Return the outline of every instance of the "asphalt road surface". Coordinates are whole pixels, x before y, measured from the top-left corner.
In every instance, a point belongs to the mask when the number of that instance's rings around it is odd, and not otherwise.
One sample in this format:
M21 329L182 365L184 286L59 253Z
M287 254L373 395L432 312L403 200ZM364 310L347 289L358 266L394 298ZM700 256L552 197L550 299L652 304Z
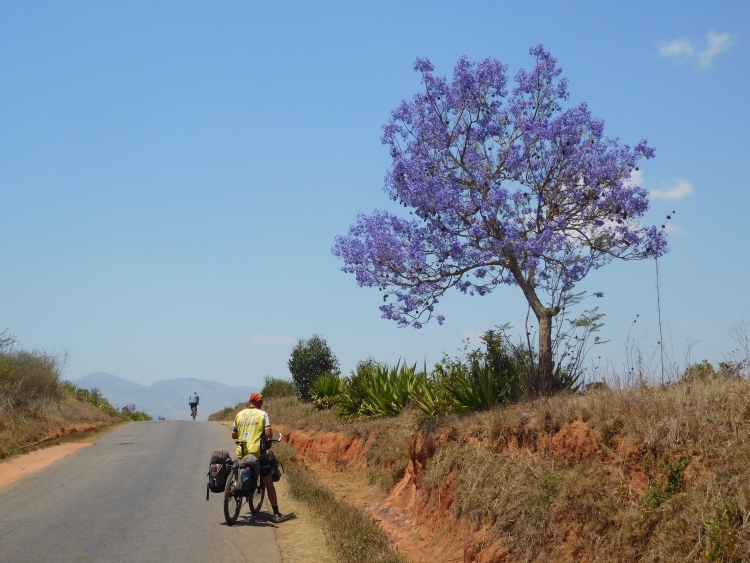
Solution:
M37 562L76 562L107 563L246 562L281 563L281 558L269 514L262 513L251 519L246 503L235 526L226 526L223 515L223 495L214 493L206 503L206 474L211 453L216 449L235 450L228 427L216 423L192 421L134 422L117 429L95 442L93 446L79 450L48 466L0 489L0 560L4 563ZM266 499L264 512L270 508Z

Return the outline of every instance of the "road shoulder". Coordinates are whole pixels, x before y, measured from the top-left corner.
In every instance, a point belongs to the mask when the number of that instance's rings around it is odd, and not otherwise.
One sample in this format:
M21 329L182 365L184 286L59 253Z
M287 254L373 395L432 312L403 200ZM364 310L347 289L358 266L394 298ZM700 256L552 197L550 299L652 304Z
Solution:
M276 535L283 563L337 563L337 559L327 544L325 538L325 534L322 528L323 522L315 516L306 504L293 498L289 492L286 482L283 477L276 485L280 509L282 513L292 515L290 519L276 526Z

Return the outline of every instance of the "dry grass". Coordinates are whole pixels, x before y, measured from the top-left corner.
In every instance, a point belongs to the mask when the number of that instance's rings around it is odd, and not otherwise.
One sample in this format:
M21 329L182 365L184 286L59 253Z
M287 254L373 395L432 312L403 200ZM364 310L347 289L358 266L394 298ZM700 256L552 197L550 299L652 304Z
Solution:
M79 392L74 386L61 382L61 374L64 358L37 351L16 350L11 347L12 341L5 339L5 346L0 346L0 459L7 457L26 445L39 441L55 430L76 425L95 423L113 424L120 421L118 414L106 403L109 408L104 410L90 403L88 396Z
M293 497L289 491L287 476L275 484L280 508L283 513L292 516L289 520L275 527L276 536L284 563L339 563L326 541L325 536L321 529L322 520L316 516L307 504Z
M323 521L326 539L340 561L348 563L405 563L403 559L394 551L387 536L368 515L361 510L345 502L336 499L331 492L314 481L310 474L299 467L295 461L295 453L293 448L286 444L278 444L274 451L284 468L284 473L290 494L308 505L312 513Z
M750 381L720 378L667 387L595 392L587 396L563 396L460 418L448 417L422 429L448 437L448 444L430 460L423 484L424 492L434 497L449 490L453 497L449 507L452 515L489 530L491 538L500 540L523 561L589 560L594 561L750 561ZM564 457L567 452L543 447L540 436L557 434L565 425L583 420L601 447L599 454L574 463ZM646 492L633 489L632 475L639 472L646 482ZM478 446L466 447L467 442L480 437ZM627 457L627 451L641 455Z
M621 390L600 390L584 395L560 395L543 400L525 401L488 411L422 421L420 413L408 409L395 418L346 421L333 410L323 411L290 397L266 402L272 422L311 433L337 431L369 438L368 471L370 479L388 489L402 473L409 456L405 446L416 431L440 439L442 446L429 461L420 490L423 504L436 503L445 513L486 531L486 541L499 541L521 561L693 561L750 562L750 381L742 378L715 376L667 386L645 386ZM294 473L289 480L298 483L297 493L317 503L334 502L328 492L313 485L306 473ZM576 443L559 439L571 428L583 428L594 451L575 452Z
M0 418L0 459L7 457L18 451L22 447L45 438L51 432L55 430L81 424L102 422L110 426L122 420L118 417L113 417L88 404L71 397L64 396L57 399L49 399L31 402L23 409L17 409L11 412L4 412ZM44 446L53 445L60 442L54 441L44 444ZM78 434L66 439L73 440L78 439ZM32 451L27 448L23 451Z

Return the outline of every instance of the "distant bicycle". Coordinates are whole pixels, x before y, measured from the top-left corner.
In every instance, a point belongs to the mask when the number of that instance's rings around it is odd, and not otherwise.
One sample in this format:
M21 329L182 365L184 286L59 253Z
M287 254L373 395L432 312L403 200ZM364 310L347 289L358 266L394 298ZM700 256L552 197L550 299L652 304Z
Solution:
M197 415L197 407L199 403L199 397L197 393L198 392L194 392L189 398L189 405L191 409L191 415L193 420L195 420Z

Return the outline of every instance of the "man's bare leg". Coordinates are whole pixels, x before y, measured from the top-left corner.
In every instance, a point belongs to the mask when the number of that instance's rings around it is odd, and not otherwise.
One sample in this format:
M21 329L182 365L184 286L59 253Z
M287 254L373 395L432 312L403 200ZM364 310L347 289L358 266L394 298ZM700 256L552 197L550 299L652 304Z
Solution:
M268 498L272 506L278 506L276 493L272 475L270 475L262 478L267 492Z

